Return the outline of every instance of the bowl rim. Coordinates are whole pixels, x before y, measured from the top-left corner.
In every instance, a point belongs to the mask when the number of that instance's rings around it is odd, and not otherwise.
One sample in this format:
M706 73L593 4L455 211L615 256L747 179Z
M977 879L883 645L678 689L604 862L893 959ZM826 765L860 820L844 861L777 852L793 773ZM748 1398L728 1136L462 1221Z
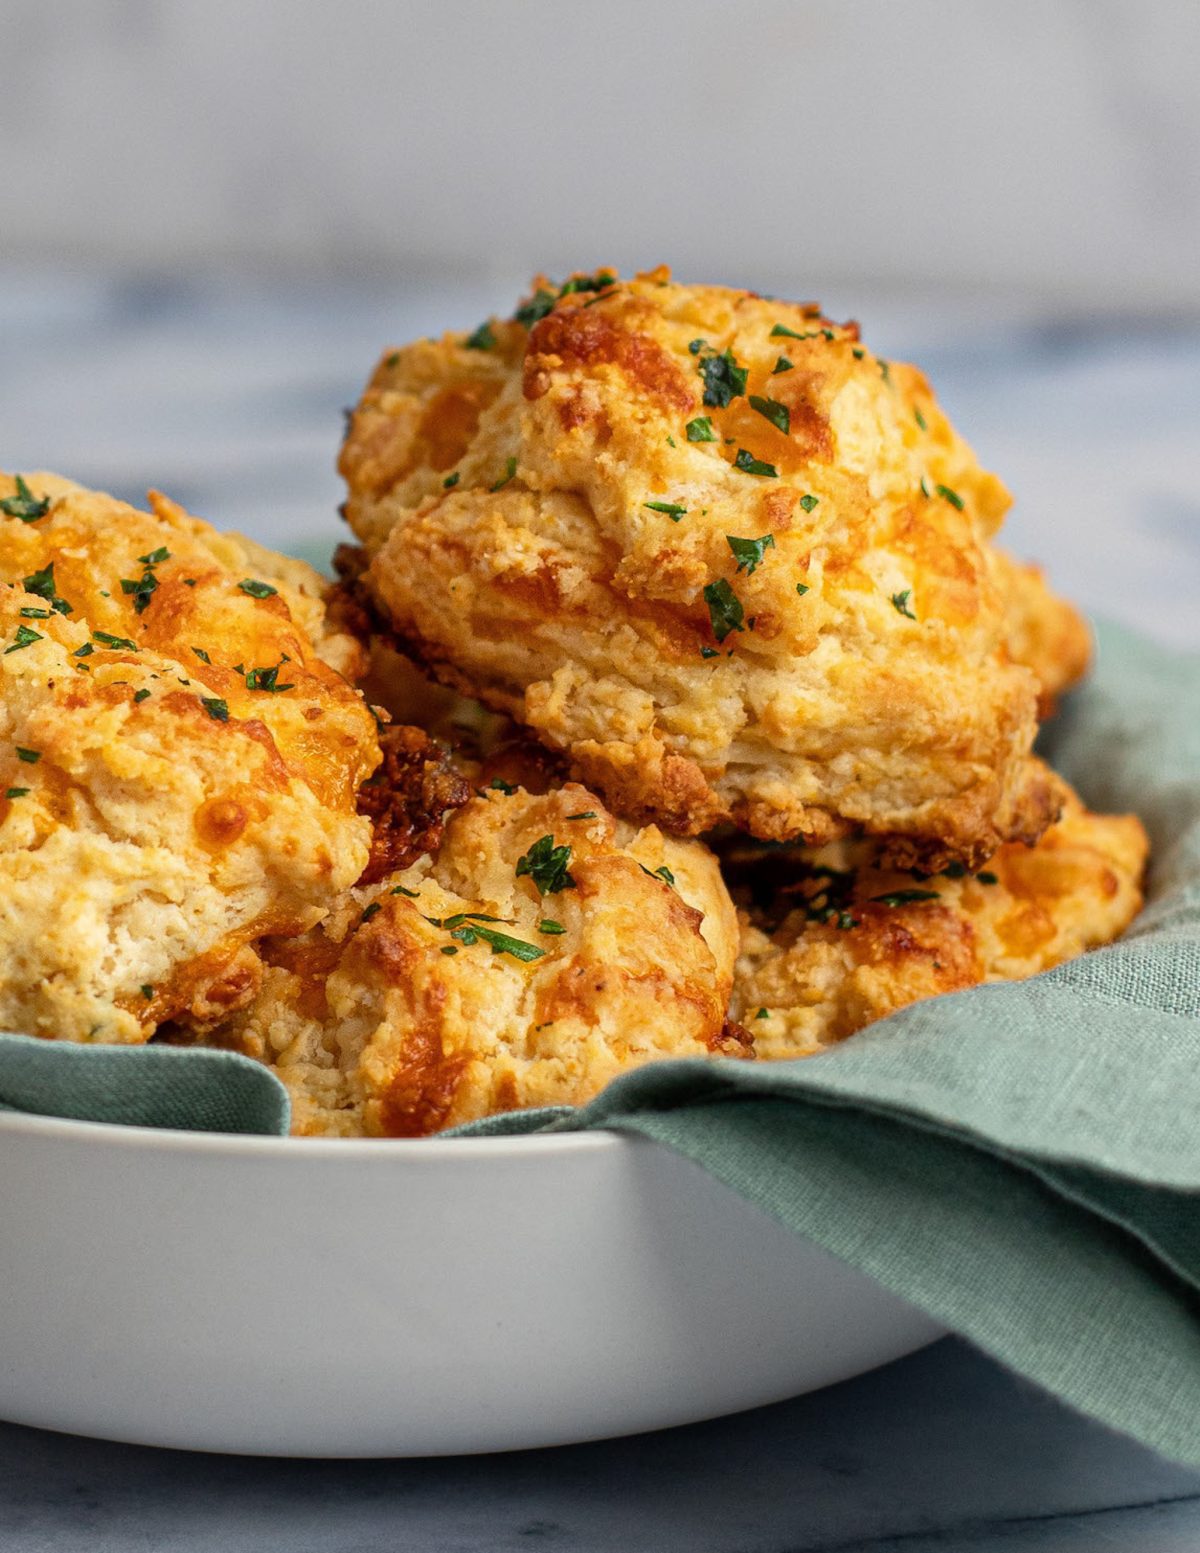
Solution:
M369 1159L408 1163L430 1160L539 1157L613 1152L614 1148L634 1146L640 1139L608 1128L571 1132L517 1134L485 1137L363 1138L304 1137L200 1131L74 1119L25 1112L0 1110L0 1134L94 1143L116 1149L165 1151L177 1154L218 1155L228 1157L317 1157L346 1162Z

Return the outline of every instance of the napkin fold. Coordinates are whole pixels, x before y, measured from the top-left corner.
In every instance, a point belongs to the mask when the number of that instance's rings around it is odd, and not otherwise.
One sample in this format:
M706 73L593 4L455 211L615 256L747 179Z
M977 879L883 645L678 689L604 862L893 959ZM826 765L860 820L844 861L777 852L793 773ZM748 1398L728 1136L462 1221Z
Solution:
M1096 810L1138 812L1154 847L1146 908L1123 941L1026 982L979 988L911 1006L816 1059L770 1064L686 1060L657 1063L624 1075L587 1107L510 1114L462 1129L475 1135L606 1127L641 1133L689 1157L731 1188L1078 1409L1180 1461L1200 1468L1200 659L1167 651L1112 626L1101 632L1098 670L1047 731L1045 753ZM0 1036L0 1104L23 1111L144 1125L269 1133L288 1130L287 1096L265 1069L229 1053L163 1048L89 1048Z

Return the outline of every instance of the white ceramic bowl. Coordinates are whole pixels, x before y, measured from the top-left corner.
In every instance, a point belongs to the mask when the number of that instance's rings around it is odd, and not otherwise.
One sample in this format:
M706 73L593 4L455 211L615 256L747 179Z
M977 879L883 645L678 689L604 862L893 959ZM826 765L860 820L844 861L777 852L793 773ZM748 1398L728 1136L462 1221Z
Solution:
M785 1398L856 1374L933 1341L940 1329L858 1273L802 1241L664 1147L615 1133L407 1142L292 1140L158 1131L0 1114L0 1417L30 1425L161 1446L280 1455L361 1456L478 1452L568 1443L695 1421Z

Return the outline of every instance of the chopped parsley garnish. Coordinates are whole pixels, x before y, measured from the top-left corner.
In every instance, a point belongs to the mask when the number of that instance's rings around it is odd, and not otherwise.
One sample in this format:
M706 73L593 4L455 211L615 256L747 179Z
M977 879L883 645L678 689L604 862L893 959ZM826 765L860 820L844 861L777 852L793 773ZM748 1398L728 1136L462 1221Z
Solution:
M919 428L923 431L927 430L927 424L923 415L919 407L914 407L914 419Z
M778 428L784 435L790 432L790 413L787 406L778 401L756 395L749 395L749 402L752 408Z
M567 821L586 820L595 819L597 816L596 811L589 810L570 815L565 817Z
M805 494L800 499L799 504L806 513L811 513L818 504L820 499L810 494Z
M793 369L793 362L781 354L777 358L770 375L778 375L784 373Z
M127 650L138 651L136 643L130 639L116 636L99 630L93 630L92 635L94 640L113 650ZM83 656L82 649L75 656Z
M540 894L544 895L575 887L575 881L568 869L571 852L569 845L555 846L553 836L548 834L543 836L518 860L515 870L517 877L527 875L532 879Z
M810 585L802 583L797 583L795 586L795 590L799 596L804 596L810 589Z
M739 448L734 460L734 467L744 472L755 475L765 477L778 478L778 471L774 465L756 458L743 448Z
M888 361L880 358L878 362L881 376L884 382L890 387L892 386L890 375L890 365Z
M143 688L136 691L133 698L135 703L139 703L146 699L151 695L151 691L147 688Z
M899 614L915 621L917 618L909 606L911 588L892 595L890 601Z
M451 489L459 483L460 477L460 472L455 471L444 479L442 483L444 489Z
M760 1007L755 1014L755 1019L762 1019L770 1017L769 1010L765 1007Z
M16 751L19 761L30 764L36 764L41 758L41 752L34 750L17 746Z
M86 657L92 655L96 649L91 643L87 643L75 650L72 655L78 658Z
M517 460L516 456L510 456L506 461L504 474L489 488L491 492L499 491L514 478L517 466Z
M23 579L22 584L25 590L46 600L53 610L65 615L72 613L72 607L68 602L57 595L54 580L54 563L50 562L46 567L31 574Z
M401 884L392 889L390 893L394 896L399 895L412 899L419 899L419 892L411 890Z
M564 934L566 930L561 923L553 919L542 919L538 925L538 931L543 934L552 936Z
M390 369L394 369L398 365L400 358L400 351L393 351L385 358L385 366Z
M516 787L508 783L498 776L493 778L488 785L490 789L497 790L507 795L511 795L518 791Z
M981 883L987 885L995 885L999 883L999 878L994 872L984 870L975 875L976 879Z
M769 533L756 539L750 539L727 535L727 542L737 562L737 570L740 574L744 569L748 575L752 574L763 561L766 549L775 547L775 536Z
M229 722L229 711L227 703L223 698L201 698L201 704L210 717L220 722Z
M189 587L196 587L196 578L186 578L184 581L185 585Z
M6 791L6 798L11 799L27 796L30 791L28 787L9 787Z
M925 498L929 499L931 495L925 478L923 475L918 483L922 494Z
M616 278L612 272L602 269L593 276L585 275L571 278L560 287L559 294L560 298L573 294L592 292L602 292L610 288L615 284Z
M263 667L251 669L246 676L247 689L267 692L282 693L294 688L294 683L281 684L277 683L277 676L283 663L272 667Z
M481 925L475 920L453 929L450 935L468 947L479 941L489 944L494 954L507 953L524 962L530 962L545 956L545 951L527 942Z
M551 311L557 299L555 293L545 288L539 288L531 299L518 307L514 315L514 320L529 329Z
M497 342L489 321L484 321L469 335L465 342L465 348L474 350L485 351L493 349Z
M744 630L744 611L741 603L728 581L724 579L719 579L705 586L703 596L708 607L712 629L718 643L722 643L731 632Z
M863 360L865 353L861 347L855 347L852 351L853 358L857 360Z
M738 366L731 349L727 348L721 355L711 354L702 358L697 369L704 380L703 404L719 408L726 408L733 398L744 394L748 375L748 369Z
M382 907L380 903L376 901L369 904L363 909L361 921L365 924L381 911Z
M121 578L120 583L122 593L131 597L135 613L140 614L145 610L151 601L151 597L158 587L158 580L152 569L148 565L141 578L136 580Z
M207 665L211 665L211 658L207 651L198 647L193 646L191 650L201 661Z
M909 889L884 894L872 898L872 900L890 907L896 907L931 900L939 899L939 892L915 889Z
M668 884L674 888L676 882L675 877L670 869L666 865L662 865L653 871L655 875L659 876Z
M770 338L778 338L782 337L799 340L804 340L812 337L817 331L802 332L804 333L794 331L781 324L776 323L770 331Z
M689 342L688 349L692 355L697 355L706 348L707 344L706 340L702 338L696 338Z
M22 625L17 628L14 638L13 643L4 650L4 656L12 653L44 639L41 634L29 627Z
M140 989L145 1000L152 1000L154 996L154 988L152 984L142 984Z
M960 511L964 510L964 502L962 497L951 488L939 483L935 485L936 493Z
M0 500L0 511L11 517L15 517L26 523L34 522L43 517L49 511L50 501L49 497L35 498L22 476L18 474L15 478L16 492L14 496Z
M685 426L686 435L689 442L695 443L716 442L718 439L713 429L710 417L694 417Z
M50 609L39 607L27 606L22 608L19 612L20 617L38 619L50 619L53 613Z
M163 546L146 555L138 557L139 563L143 565L152 567L161 563L170 558L170 552L168 548Z
M452 956L456 955L458 952L458 947L455 945L444 945L446 946L441 946L440 951L443 955Z
M672 436L668 435L666 439L669 446L673 448L677 448L677 444Z
M705 646L700 648L700 654L702 658L708 659L720 656L719 652L715 649L710 647Z
M676 523L688 510L685 506L667 502L649 501L642 503L644 507L656 512L664 514L670 517Z
M275 587L261 581L253 579L244 579L238 583L238 587L244 592L257 599L264 599L276 595L278 591Z

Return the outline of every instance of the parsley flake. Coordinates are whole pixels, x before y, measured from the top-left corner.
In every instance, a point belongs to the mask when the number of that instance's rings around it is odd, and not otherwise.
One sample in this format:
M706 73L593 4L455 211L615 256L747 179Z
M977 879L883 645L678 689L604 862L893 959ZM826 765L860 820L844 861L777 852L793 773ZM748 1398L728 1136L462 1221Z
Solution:
M770 338L788 338L802 341L813 337L817 331L797 332L777 322L770 331Z
M139 563L145 566L155 566L170 558L170 552L168 548L163 546L146 555L138 557Z
M250 578L239 581L238 586L240 590L257 599L264 599L277 594L277 589L273 586L258 580Z
M22 476L15 476L16 495L0 500L0 511L11 517L15 517L26 523L34 522L46 515L50 506L49 497L35 498Z
M369 904L363 909L361 920L364 924L368 922L381 911L382 907L380 902L376 901Z
M726 536L730 548L737 562L737 570L740 574L744 569L750 576L764 560L766 548L775 548L775 539L773 534L767 534L756 539L739 538L731 535Z
M122 593L131 597L135 613L140 614L145 610L151 601L151 597L158 587L158 579L148 565L141 578L136 580L121 578L120 583Z
M545 956L545 951L525 941L480 925L475 920L452 930L451 936L468 947L480 941L490 944L493 954L506 953L523 962L530 962Z
M795 590L799 596L803 596L810 591L810 585L802 583L797 583L795 586Z
M489 788L493 790L497 790L507 795L511 795L518 791L516 787L508 783L498 776L492 778L489 784Z
M716 649L705 646L700 649L701 658L708 659L716 657L720 655Z
M68 602L57 595L54 579L54 563L52 563L22 579L22 585L26 591L46 600L53 610L64 615L72 613L72 607Z
M455 956L458 952L458 947L455 945L440 946L440 953L447 956Z
M911 589L907 589L890 596L890 600L897 612L914 622L917 618L909 606Z
M815 509L820 499L810 494L805 494L800 499L799 504L806 513L810 513Z
M506 462L504 474L489 488L491 492L497 492L507 485L515 477L517 466L517 460L515 456L510 456Z
M697 355L707 347L707 343L705 339L701 338L696 338L689 342L688 349L693 356Z
M411 890L401 884L392 888L390 893L394 896L399 895L412 899L419 899L419 892Z
M460 477L460 472L455 471L444 479L442 483L444 489L451 489L459 483Z
M41 758L41 752L23 747L17 746L16 751L19 761L30 764L36 764Z
M135 703L140 703L151 696L151 691L147 688L143 688L136 691L133 698Z
M914 407L914 419L919 428L923 431L927 430L927 424L923 415L919 407Z
M793 369L793 362L781 354L777 358L770 375L779 375Z
M492 350L497 343L495 334L491 327L490 321L484 321L469 335L465 342L465 348L474 350L485 351Z
M769 1010L765 1007L760 1007L754 1016L756 1020L770 1017Z
M41 634L29 627L23 625L18 627L12 644L3 651L5 656L44 639Z
M191 650L201 661L207 665L211 665L211 658L207 651L198 647L193 646Z
M731 632L744 630L744 611L741 603L728 581L723 578L704 586L703 596L708 606L712 630L718 643L722 643Z
M561 923L553 919L542 919L538 925L538 931L546 935L554 936L564 934L566 930Z
M727 348L721 355L711 354L701 359L698 370L704 381L703 404L719 408L726 408L733 398L744 394L748 375L748 369L738 366L731 349Z
M756 395L749 395L750 406L785 434L790 433L790 414L787 406L778 401Z
M980 883L987 885L995 885L999 883L999 877L994 873L986 870L978 872L975 876Z
M964 510L964 502L962 497L951 488L939 483L934 486L938 495L948 502L959 511Z
M567 821L588 820L597 818L596 811L589 810L570 815L565 817Z
M756 458L743 448L739 448L734 460L734 467L743 472L763 477L778 478L778 472L774 465Z
M47 619L51 618L53 612L49 609L40 607L26 606L19 610L19 616L24 618L43 619Z
M664 514L670 517L672 521L677 522L688 510L685 506L667 502L650 501L642 503L644 507L656 512Z
M98 630L93 630L92 635L93 639L112 650L128 650L137 651L137 645L133 640L117 636ZM83 656L82 649L75 656Z
M568 869L572 849L566 845L555 846L553 836L548 834L541 837L517 862L515 872L518 877L527 875L532 879L540 894L544 895L575 887L576 883Z
M687 422L685 428L687 440L692 443L716 442L718 439L713 429L710 417L700 416Z
M6 798L11 799L27 796L31 790L27 787L9 787L6 791Z
M229 721L229 711L227 703L223 698L201 698L201 704L210 717L217 721L225 723Z
M149 1001L153 999L154 995L154 988L152 984L142 984L140 989L144 998Z
M277 684L277 676L282 664L271 667L252 668L246 675L246 689L266 692L281 693L295 688L294 683Z

